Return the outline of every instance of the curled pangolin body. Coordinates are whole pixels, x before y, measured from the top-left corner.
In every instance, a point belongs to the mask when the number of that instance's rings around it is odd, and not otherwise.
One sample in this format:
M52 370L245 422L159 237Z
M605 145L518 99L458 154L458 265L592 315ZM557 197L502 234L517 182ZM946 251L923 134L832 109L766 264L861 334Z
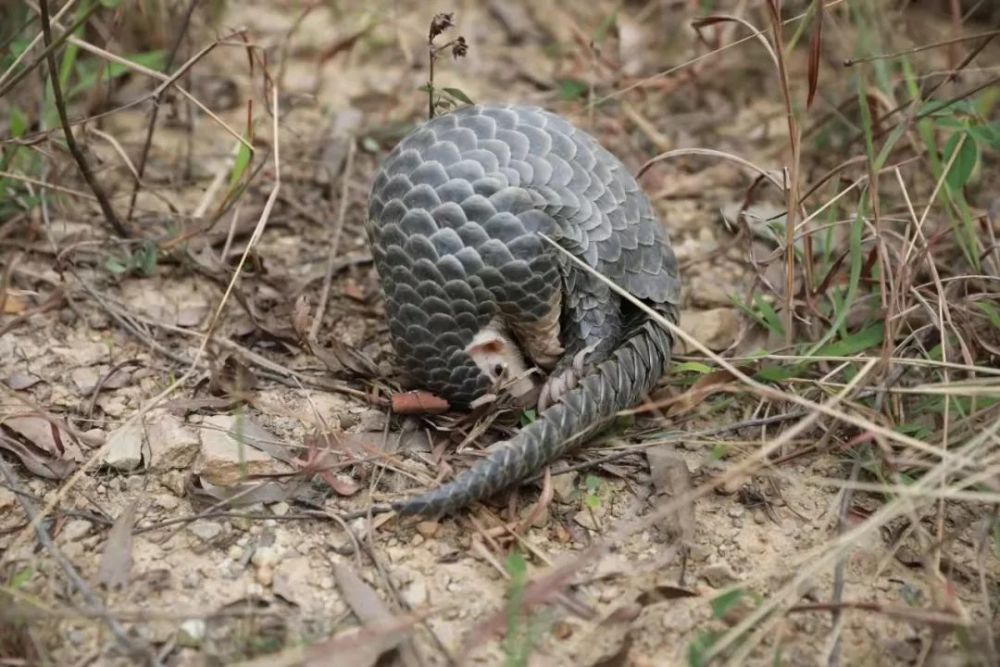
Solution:
M474 335L499 317L534 363L557 374L571 371L570 362L586 349L586 370L577 385L479 464L437 490L392 505L401 514L439 515L507 488L553 460L619 411L636 404L658 382L670 357L671 337L666 331L540 237L541 233L675 323L680 287L676 257L647 199L622 163L587 134L560 117L535 107L476 105L439 116L418 127L396 146L378 171L370 194L367 232L385 300L391 339L400 361L415 383L462 407L492 390L494 384L465 351Z

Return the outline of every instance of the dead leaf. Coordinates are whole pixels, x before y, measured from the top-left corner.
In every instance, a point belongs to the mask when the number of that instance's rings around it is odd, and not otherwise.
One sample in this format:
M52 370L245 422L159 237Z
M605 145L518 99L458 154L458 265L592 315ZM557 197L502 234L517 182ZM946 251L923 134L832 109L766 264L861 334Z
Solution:
M375 455L379 450L365 434L339 431L320 432L316 430L304 439L305 456L295 461L304 472L314 471L334 492L343 497L353 496L363 488L358 482L348 475L335 473L335 470Z
M23 390L31 387L41 382L41 378L31 374L21 373L15 371L8 376L5 382L10 389L17 391Z
M292 317L292 324L301 345L305 347L325 365L331 373L340 374L347 370L360 378L376 378L379 374L378 367L373 361L359 351L341 341L331 337L329 341L330 347L324 347L310 335L313 321L311 316L308 300L303 296L298 299L294 305Z
M695 590L686 587L671 585L661 585L655 585L652 589L643 592L637 599L637 603L643 606L647 606L661 602L692 597L699 597L700 594Z
M406 392L394 393L391 398L391 411L397 414L441 414L450 410L450 405L447 400L429 392L420 390Z
M333 491L342 497L349 497L354 495L360 491L363 487L351 477L342 474L338 475L334 475L327 472L322 474L321 477Z
M670 499L688 494L692 491L691 474L686 463L677 453L674 444L666 444L648 448L645 453L650 467L651 480L658 496ZM689 502L683 505L674 513L668 515L657 528L669 539L676 539L686 541L693 539L695 533L696 523L693 504Z
M391 611L373 589L366 583L347 565L334 562L332 565L334 578L345 601L354 613L363 624L368 624L389 618L393 616Z
M358 350L335 339L330 339L330 347L324 348L317 344L310 344L310 351L332 372L342 372L346 370L361 378L374 378L379 376L378 366L370 359Z
M251 418L245 417L236 422L227 432L229 436L241 443L252 447L267 454L281 462L294 466L297 459L296 453L299 449L294 445L282 440Z
M241 398L256 389L258 383L255 373L239 357L233 354L225 354L217 361L212 363L209 389L214 394Z
M379 625L392 622L395 615L370 586L366 583L347 564L332 562L334 578L344 600L367 630ZM412 647L406 641L410 629L405 627L395 632L380 633L374 636L372 643L379 651L373 653L375 659L388 651L399 648L402 662L408 665L419 665Z
M132 371L122 368L115 370L106 378L101 386L102 390L109 390L120 389L128 385L132 380Z
M625 604L616 608L602 620L602 624L619 624L630 623L638 618L644 608L640 605L634 602Z
M0 432L0 448L9 452L17 457L28 471L39 477L58 480L64 479L75 469L75 465L71 462L53 458Z
M132 501L121 513L115 521L108 535L101 558L97 580L110 590L124 588L128 582L132 561L132 533L137 505Z
M23 415L9 418L2 422L3 428L13 435L9 436L0 431L0 447L17 456L24 466L35 475L49 479L63 479L75 469L76 463L82 460L82 452L73 438L66 432L48 420L35 415Z

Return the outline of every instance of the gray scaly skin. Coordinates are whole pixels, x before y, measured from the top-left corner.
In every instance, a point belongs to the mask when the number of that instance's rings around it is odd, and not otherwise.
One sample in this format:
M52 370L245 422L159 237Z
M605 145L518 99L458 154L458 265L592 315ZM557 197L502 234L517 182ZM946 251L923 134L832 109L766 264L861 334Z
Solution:
M392 505L399 514L442 515L514 485L556 458L623 409L633 406L656 385L670 359L671 335L540 237L541 233L675 323L680 287L676 257L646 197L622 163L588 135L558 116L537 108L514 106L466 107L422 124L397 145L378 171L370 194L367 232L386 303L390 336L399 359L416 385L439 394L461 408L493 390L493 382L464 350L476 333L499 318L511 331L529 358L555 375L577 372L579 382L490 456L443 487ZM582 350L583 369L573 367Z

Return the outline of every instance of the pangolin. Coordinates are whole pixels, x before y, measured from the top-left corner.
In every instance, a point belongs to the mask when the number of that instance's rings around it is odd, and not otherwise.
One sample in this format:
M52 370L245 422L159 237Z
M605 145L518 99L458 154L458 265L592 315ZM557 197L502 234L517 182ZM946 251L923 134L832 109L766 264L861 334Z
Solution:
M513 485L544 466L654 388L669 363L672 339L667 331L552 244L543 235L671 321L677 322L680 285L678 266L669 238L640 187L621 162L588 134L561 117L540 108L512 105L482 105L461 108L421 124L397 144L378 169L370 194L366 230L385 303L391 342L402 366L415 385L438 394L457 407L470 406L508 385L514 395L530 395L534 382L522 372L534 366L550 373L543 387L537 388L538 416L479 463L441 487L391 505L399 514L436 516L456 510Z

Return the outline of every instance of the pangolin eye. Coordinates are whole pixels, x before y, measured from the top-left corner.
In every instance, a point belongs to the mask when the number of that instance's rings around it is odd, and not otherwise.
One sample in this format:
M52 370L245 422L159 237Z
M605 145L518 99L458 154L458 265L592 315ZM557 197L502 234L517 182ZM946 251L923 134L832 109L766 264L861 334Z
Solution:
M506 369L506 364L498 363L493 366L492 370L494 377L497 378L504 377Z

